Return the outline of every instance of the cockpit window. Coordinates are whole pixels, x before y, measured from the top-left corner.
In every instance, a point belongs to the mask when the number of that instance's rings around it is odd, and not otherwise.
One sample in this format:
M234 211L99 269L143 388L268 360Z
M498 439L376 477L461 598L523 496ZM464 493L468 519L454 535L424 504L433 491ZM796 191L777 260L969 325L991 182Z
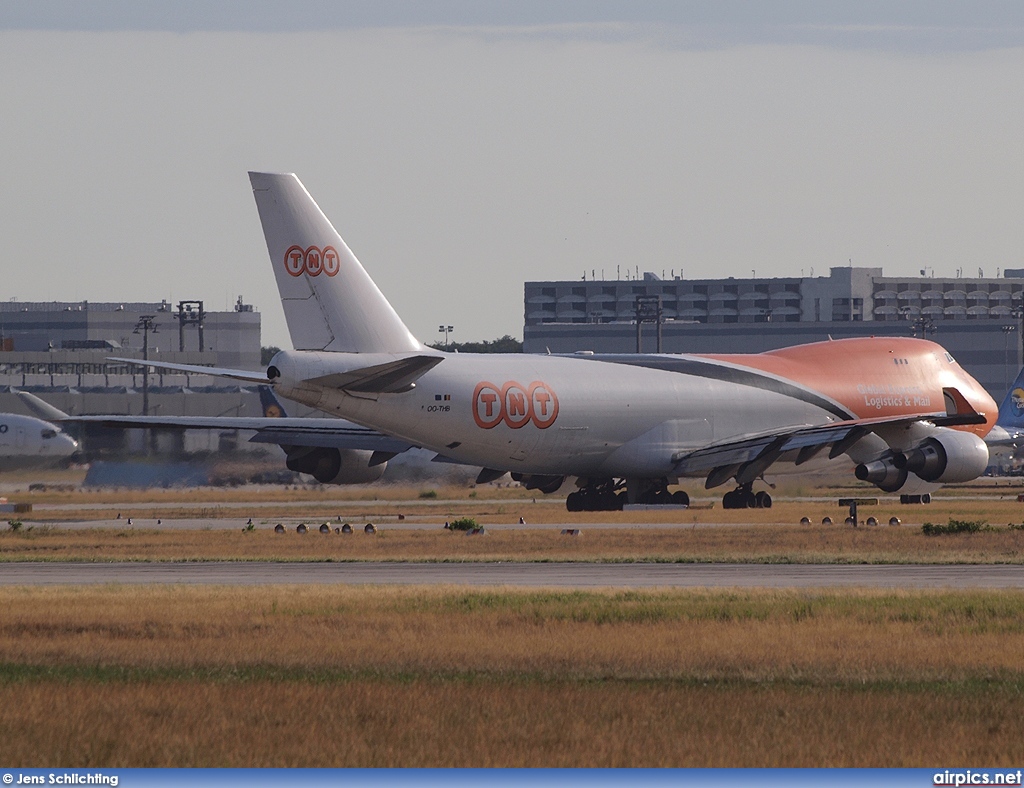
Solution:
M952 364L956 364L957 363L953 357L947 352L946 351L945 356L945 357L948 363Z
M49 428L45 428L41 430L41 437L44 439L50 439L55 438L57 434L56 430Z

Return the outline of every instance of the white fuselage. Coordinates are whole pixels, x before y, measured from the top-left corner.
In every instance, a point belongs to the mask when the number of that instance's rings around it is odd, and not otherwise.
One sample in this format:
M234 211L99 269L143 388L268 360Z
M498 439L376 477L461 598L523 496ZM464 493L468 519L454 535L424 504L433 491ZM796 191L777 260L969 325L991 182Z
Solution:
M78 442L50 423L33 417L14 414L0 414L0 467L7 469L16 469L24 467L36 467L55 464L73 455L78 449Z
M422 376L408 392L388 394L351 394L327 385L317 385L310 379L400 359L402 354L354 354L284 351L271 362L281 373L275 389L286 397L385 432L467 464L532 474L658 477L672 475L677 454L713 443L785 427L818 425L841 419L835 410L811 400L719 379L620 363L610 363L593 356L495 355L443 354L443 361ZM729 364L700 359L699 363L729 370Z

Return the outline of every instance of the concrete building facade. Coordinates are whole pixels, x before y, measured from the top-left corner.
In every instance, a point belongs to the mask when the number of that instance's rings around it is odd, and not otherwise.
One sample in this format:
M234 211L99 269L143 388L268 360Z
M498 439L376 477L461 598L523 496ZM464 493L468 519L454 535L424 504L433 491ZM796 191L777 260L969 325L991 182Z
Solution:
M642 352L655 352L660 328L662 353L729 353L760 352L796 344L857 336L925 336L941 343L999 402L1023 361L1021 319L1024 312L1024 270L1008 270L999 278L885 277L881 268L833 267L828 277L689 279L664 280L650 272L635 280L526 282L524 289L524 351L563 353L591 350L595 352L636 352L639 334Z
M72 415L88 414L169 415L258 415L262 412L256 387L205 375L153 373L144 376L141 367L107 360L111 357L144 358L178 363L258 370L261 364L261 314L240 299L232 311L206 311L202 301L121 303L0 301L0 412L28 413L15 391L22 389L33 393ZM184 449L214 450L221 442L218 434L197 432L185 436ZM105 441L97 429L92 445L101 446ZM113 435L111 441L123 443L126 436ZM130 437L136 442L143 440L136 434Z

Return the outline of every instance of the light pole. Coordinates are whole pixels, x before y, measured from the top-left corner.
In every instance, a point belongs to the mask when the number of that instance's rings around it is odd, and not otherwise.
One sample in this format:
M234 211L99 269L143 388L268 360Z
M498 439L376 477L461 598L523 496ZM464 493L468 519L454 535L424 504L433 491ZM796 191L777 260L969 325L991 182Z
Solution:
M917 338L925 338L929 335L936 334L937 328L929 315L922 315L911 321L911 336Z
M1018 364L1024 363L1024 330L1024 292L1018 291L1011 296L1011 314L1015 321L1018 333L1022 340L1015 345L1014 364L1015 368Z
M450 332L453 332L454 328L452 325L440 325L438 329L439 333L443 333L445 338L445 350L448 350L449 343L448 338Z
M1004 324L1000 327L1004 335L1004 390L1008 390L1009 384L1009 337L1018 327L1012 324Z
M157 333L156 325L154 325L155 315L141 315L135 328L133 333L137 334L141 332L143 335L143 355L144 361L148 361L149 354L148 337L150 332ZM148 386L149 368L147 363L143 367L143 415L149 415Z

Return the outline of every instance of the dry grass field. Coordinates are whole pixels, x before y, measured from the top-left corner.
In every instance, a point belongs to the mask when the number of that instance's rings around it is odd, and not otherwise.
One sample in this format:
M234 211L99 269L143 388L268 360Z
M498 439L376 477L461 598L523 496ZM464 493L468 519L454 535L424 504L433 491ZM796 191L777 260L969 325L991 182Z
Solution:
M1024 530L1003 527L972 533L925 536L919 527L867 527L776 525L751 526L606 528L584 530L579 537L562 536L559 528L490 528L485 535L472 536L442 529L402 530L381 526L376 535L365 535L359 522L351 535L320 534L314 520L309 534L276 534L268 523L254 530L162 530L133 527L70 529L40 525L0 531L0 563L12 561L528 561L756 562L765 563L1015 563L1024 562Z
M1024 594L1017 592L565 592L402 588L276 587L256 588L0 588L0 733L4 763L25 766L922 766L1018 765L1024 757Z
M685 591L575 592L324 586L235 588L82 586L59 588L0 587L0 763L23 766L773 766L1020 766L1024 752L1024 592L758 591ZM567 514L563 504L514 488L459 489L385 486L352 490L270 489L133 491L40 490L14 497L37 505L18 531L0 528L0 569L10 561L468 561L483 560L1020 563L1024 554L1024 531L1005 527L1024 519L1016 488L992 483L947 492L928 506L902 508L889 499L862 510L862 517L898 515L909 525L849 528L834 498L866 493L856 489L790 489L816 500L783 500L770 510ZM236 520L238 528L157 531L145 519L175 516ZM937 536L922 535L920 522L952 519L991 522L993 530ZM469 515L490 526L483 537L443 531L443 520ZM353 535L318 534L316 526L342 515L357 527ZM256 531L244 532L237 504L255 500ZM559 526L597 522L621 525L562 537ZM399 512L436 528L410 531L394 527ZM61 519L96 519L96 528L62 528ZM522 516L551 528L510 528ZM301 537L292 529L300 516L314 528ZM272 533L279 517L288 517L289 533ZM374 537L360 532L368 518L380 526ZM838 525L819 525L826 514Z
M878 498L878 505L862 507L861 517L875 516L883 524L895 515L906 523L920 525L923 521L944 522L949 519L977 519L994 524L1024 521L1024 504L1016 500L1024 488L1019 480L980 480L970 484L942 489L928 506L901 506L894 496L881 495L868 485L798 484L792 480L775 491L776 505L770 510L722 510L719 496L688 484L695 506L689 510L626 512L570 513L565 510L564 497L545 495L505 483L475 486L384 484L350 486L260 486L143 490L121 489L83 489L71 484L52 484L41 489L8 492L10 500L32 504L33 511L19 516L24 522L59 524L63 522L94 521L101 526L118 526L117 513L138 523L160 519L258 520L268 522L291 518L318 522L338 519L395 523L399 515L440 526L444 521L468 515L487 525L514 524L523 516L530 524L584 525L596 522L620 525L651 523L667 525L722 524L797 524L804 516L818 524L826 515L841 524L847 512L836 505L842 497Z

